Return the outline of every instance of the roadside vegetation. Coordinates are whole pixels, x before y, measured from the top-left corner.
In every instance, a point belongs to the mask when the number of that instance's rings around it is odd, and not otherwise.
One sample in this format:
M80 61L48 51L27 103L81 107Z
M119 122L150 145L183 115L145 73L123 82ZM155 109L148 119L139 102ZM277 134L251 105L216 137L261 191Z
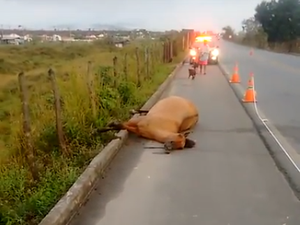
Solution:
M0 224L11 225L36 225L43 218L71 186L96 154L100 152L104 145L113 138L113 133L97 134L96 129L106 126L113 119L125 119L129 117L129 110L133 108L139 108L165 79L183 57L188 44L183 33L176 33L158 41L146 41L134 42L123 48L116 48L108 41L80 44L69 44L65 43L21 46L1 46L0 57L0 213Z
M243 31L239 32L235 32L230 26L223 27L224 34L223 38L227 40L246 45L258 48L287 53L300 53L300 2L297 0L280 0L278 1L270 0L268 1L262 1L255 9L255 15L252 17L244 20L241 25Z

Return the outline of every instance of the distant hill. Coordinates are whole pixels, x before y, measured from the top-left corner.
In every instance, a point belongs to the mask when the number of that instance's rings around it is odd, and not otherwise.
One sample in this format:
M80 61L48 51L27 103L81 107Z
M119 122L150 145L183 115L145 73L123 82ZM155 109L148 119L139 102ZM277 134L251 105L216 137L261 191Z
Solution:
M91 28L91 30L71 29L70 30L64 29L57 29L59 28L53 29L49 29L41 30L43 29L37 30L30 30L10 29L5 29L1 30L0 34L8 35L14 33L22 36L28 34L35 36L45 35L49 35L50 36L55 34L63 36L69 36L70 34L87 36L85 35L97 35L103 32L110 33L110 34L121 33L123 32L128 33L129 30L122 29L122 30L115 27L112 28L108 27L102 27L102 29L98 28L99 29L95 29Z
M28 34L35 36L47 35L51 36L55 34L63 36L68 36L73 35L78 36L97 35L104 32L110 35L114 35L117 33L123 35L130 35L136 32L133 30L138 30L143 32L147 34L147 29L137 29L136 24L132 23L119 22L114 24L98 23L84 25L82 24L58 24L54 26L50 26L44 29L25 29L21 27L12 29L4 29L0 30L0 34L8 35L13 33L17 34L21 36ZM148 31L155 36L160 35L165 32L157 32L159 31L154 32Z
M55 29L60 30L69 30L67 29L74 30L78 30L76 29L85 30L91 29L98 30L129 30L132 28L127 27L126 24L121 24L123 23L117 24L108 24L96 23L94 24L85 25L67 24L59 24L52 26L47 29L51 30Z
M80 36L94 35L98 35L102 33L107 33L114 36L114 35L118 34L127 36L128 35L135 34L136 29L132 29L116 26L104 26L100 25L102 26L98 26L98 29L94 28L91 27L90 30L72 29L70 27L70 30L64 29L65 30L59 29L48 29L32 30L10 29L4 29L0 31L0 36L2 31L3 36L4 35L8 35L13 33L18 35L23 36L28 34L34 36L39 36L44 35L51 36L55 34L66 37L71 35ZM144 29L138 29L143 33L151 33L151 36L159 36L165 33L166 32L154 32L148 31Z
M90 26L92 27L91 28L95 30L116 30L114 31L121 30L131 30L130 28L120 25L103 24L94 24Z

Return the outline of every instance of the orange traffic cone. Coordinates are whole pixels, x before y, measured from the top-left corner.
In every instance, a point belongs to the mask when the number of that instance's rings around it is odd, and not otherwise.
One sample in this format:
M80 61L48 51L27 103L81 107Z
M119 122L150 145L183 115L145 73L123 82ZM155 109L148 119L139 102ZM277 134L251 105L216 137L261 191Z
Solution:
M253 48L251 48L249 54L251 57L253 54Z
M250 75L250 78L248 82L248 87L245 93L244 98L242 101L245 103L255 103L256 101L256 93L254 89L254 78L252 72Z
M234 68L234 71L230 80L230 83L240 83L240 78L238 72L238 67L237 62Z
M254 82L253 73L250 73L248 83L248 88L250 86L254 86Z

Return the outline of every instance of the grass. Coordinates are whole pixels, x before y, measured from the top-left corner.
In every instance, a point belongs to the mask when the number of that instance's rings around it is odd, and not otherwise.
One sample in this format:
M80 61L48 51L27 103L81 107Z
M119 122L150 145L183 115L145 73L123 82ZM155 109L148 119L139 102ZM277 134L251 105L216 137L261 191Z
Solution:
M132 44L122 49L117 49L106 44L98 42L90 44L63 44L20 46L9 46L1 47L0 56L0 74L1 80L0 91L0 224L11 225L36 225L42 219L71 186L95 155L99 153L105 144L112 139L112 133L97 135L93 132L95 128L104 126L113 119L125 119L129 117L129 109L140 107L165 79L183 55L178 49L178 55L172 63L162 63L162 43L149 42L145 44ZM25 71L29 97L30 120L32 143L34 147L34 161L38 170L39 180L34 180L30 171L27 158L29 149L24 148L24 133L22 129L23 120L21 107L20 94L16 74L21 71ZM57 137L54 107L54 98L47 72L50 66L55 69L56 76L62 103L62 124L68 148L72 151L70 156L64 156L61 151ZM92 61L89 75L93 78L95 97L93 101L96 106L96 113L92 110L87 82L87 71L88 61ZM137 64L135 56L135 47L139 47L141 79L141 86L137 87ZM149 65L149 73L146 77L146 68L143 45L147 45L151 50ZM112 58L117 55L117 78L113 74ZM125 54L127 54L127 73L124 72Z

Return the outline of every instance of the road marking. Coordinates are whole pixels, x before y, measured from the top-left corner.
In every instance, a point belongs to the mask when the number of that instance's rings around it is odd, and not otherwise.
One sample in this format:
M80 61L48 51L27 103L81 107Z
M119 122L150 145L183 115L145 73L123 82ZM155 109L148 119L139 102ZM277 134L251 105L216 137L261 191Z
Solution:
M262 117L258 110L256 95L254 95L255 101L253 104L255 111L257 116L263 124L269 133L276 142L281 149L285 154L292 164L297 171L300 172L300 169L296 162L295 162L293 158L286 149L283 145L279 139L274 133L268 125L267 123L268 119ZM223 69L228 75L227 68L222 65ZM255 91L255 81L253 81L253 88ZM277 132L280 134L281 134L279 131ZM288 143L289 142L285 143L288 144ZM276 128L275 125L274 127Z
M300 68L297 68L281 62L279 61L264 57L258 55L254 55L256 56L253 56L253 58L257 58L259 61L263 61L267 64L271 64L276 67L280 69L284 69L292 73L294 73L298 75L300 74Z

